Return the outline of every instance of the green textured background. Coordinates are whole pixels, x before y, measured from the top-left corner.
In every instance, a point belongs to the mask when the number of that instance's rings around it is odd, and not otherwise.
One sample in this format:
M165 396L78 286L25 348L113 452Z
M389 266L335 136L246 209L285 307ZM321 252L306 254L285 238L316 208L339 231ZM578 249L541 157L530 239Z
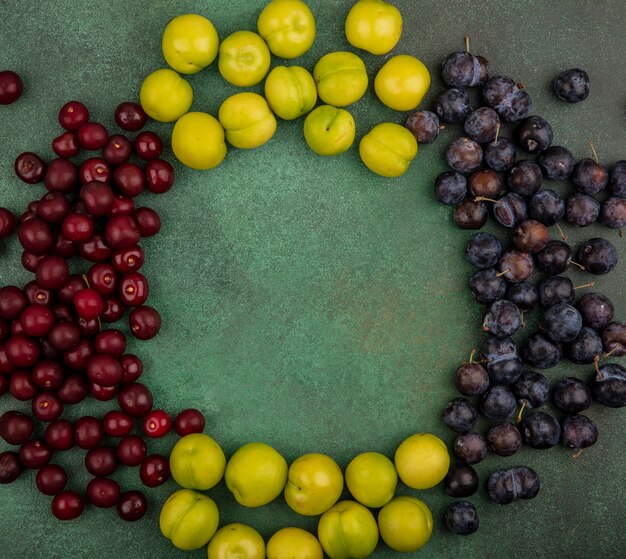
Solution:
M439 417L446 401L455 395L451 373L481 341L479 306L473 303L465 282L471 271L462 254L468 234L453 227L450 211L432 200L432 181L445 168L441 155L457 131L450 127L433 147L424 147L408 172L401 180L384 180L371 174L359 161L356 146L339 159L323 159L307 151L299 122L282 123L270 144L251 152L231 150L224 164L209 173L194 172L177 167L178 181L170 194L141 200L159 210L164 223L161 235L143 243L148 259L143 269L151 283L151 302L161 310L165 322L159 338L130 346L146 360L146 378L159 406L174 411L196 405L208 415L207 431L221 443L229 456L242 443L260 439L273 445L290 460L305 452L320 451L335 457L343 468L358 451L379 450L391 456L401 440L413 432L432 431L452 442ZM50 140L60 132L55 116L62 103L75 98L87 103L94 118L113 128L113 110L120 101L137 98L142 77L164 64L160 50L161 31L172 17L190 10L210 17L222 37L238 29L253 29L264 0L155 1L0 0L0 69L11 68L23 75L26 90L20 102L0 109L0 203L18 212L44 189L26 186L12 175L14 156L27 149L51 158ZM553 123L556 143L568 146L578 158L588 155L587 141L593 139L604 162L626 157L626 87L623 81L625 4L618 0L541 2L397 0L406 22L403 36L395 52L415 54L431 68L434 80L425 108L440 89L437 66L448 52L461 48L465 32L471 33L473 49L489 58L494 72L513 75L528 86L536 111ZM445 533L439 518L450 501L441 487L417 494L432 507L437 523L431 542L418 555L433 558L599 557L616 558L626 556L626 512L624 502L626 444L625 411L593 408L588 413L600 429L600 442L575 462L562 447L540 452L526 449L511 459L490 457L476 467L483 480L493 470L525 463L537 469L543 481L538 499L502 507L488 502L483 488L474 498L482 521L479 533L465 539ZM76 522L61 524L49 514L49 499L36 491L32 472L0 490L0 556L4 559L92 557L172 558L205 556L206 549L191 553L178 552L158 533L159 504L176 488L173 482L149 493L150 513L134 526L117 521L114 511L90 509ZM210 492L221 506L222 522L241 521L255 526L266 537L290 523L315 530L316 520L298 517L280 500L258 510L242 510L222 485ZM351 1L309 1L317 19L318 37L311 51L297 63L310 68L327 51L347 49L342 26ZM575 65L588 69L592 83L590 99L574 107L558 101L550 91L550 80L561 70ZM190 78L195 94L193 109L216 113L223 99L237 90L225 83L214 66ZM401 122L404 116L380 106L371 89L352 109L359 137L381 119ZM18 266L20 247L15 237L6 243L0 270L0 285L31 280ZM618 317L626 317L623 261L611 276L597 279L597 287L615 300ZM70 486L83 490L88 478L79 466L83 453L74 449L57 460L72 467ZM593 228L583 232L568 231L574 241L599 233L615 242L625 258L624 241L613 231ZM552 381L572 373L588 378L590 367L563 365L546 373ZM137 470L115 474L126 489L139 485ZM102 413L108 407L90 401L67 414ZM364 55L372 78L385 59ZM168 451L174 437L151 445L151 450ZM6 394L0 400L0 412L17 406ZM171 126L151 123L149 127L168 135ZM375 557L395 556L381 544Z

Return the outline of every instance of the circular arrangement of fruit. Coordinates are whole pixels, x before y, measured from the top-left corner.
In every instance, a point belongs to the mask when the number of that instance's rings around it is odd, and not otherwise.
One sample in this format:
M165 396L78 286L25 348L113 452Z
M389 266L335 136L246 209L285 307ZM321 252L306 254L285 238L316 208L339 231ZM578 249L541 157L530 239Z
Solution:
M0 396L32 403L32 414L9 409L0 418L0 437L15 448L0 453L0 483L11 483L32 468L38 491L51 497L51 512L60 520L75 520L88 506L114 508L121 519L132 522L144 517L149 503L145 493L172 477L181 488L161 504L160 531L174 546L187 551L207 546L209 559L236 557L363 559L374 552L380 540L397 552L415 551L426 545L438 520L453 533L465 537L479 530L479 514L471 499L481 483L473 466L491 454L512 457L524 444L540 450L563 444L577 457L598 440L598 429L584 413L591 406L626 407L626 371L616 360L626 354L626 324L617 318L610 298L594 290L594 277L611 273L618 263L617 243L626 225L626 160L605 168L591 145L592 157L576 161L568 148L553 145L553 130L547 118L532 114L532 99L522 84L491 69L487 60L466 48L449 54L439 70L447 88L438 95L433 111L418 108L430 85L430 71L415 56L392 53L404 29L400 10L381 0L357 0L345 20L346 39L355 49L389 57L373 79L377 100L406 117L405 125L383 121L359 139L360 160L374 173L391 179L406 173L421 145L435 142L443 128L457 125L459 136L450 143L444 156L450 169L436 177L434 198L453 208L455 223L462 229L479 230L491 219L512 235L472 234L465 249L468 262L476 268L468 285L484 311L485 342L453 374L460 396L443 406L443 423L458 435L451 450L433 433L412 433L398 447L392 460L378 452L365 452L353 458L343 472L332 458L320 453L302 455L289 465L277 450L261 442L246 443L227 459L219 444L206 433L203 411L189 408L173 416L158 407L142 377L142 358L126 352L127 336L115 323L127 319L129 334L140 340L152 340L162 327L159 312L148 304L149 284L141 269L145 259L140 239L158 234L161 224L158 212L137 203L143 193L166 194L174 184L174 166L163 158L163 138L144 129L149 119L172 123L171 148L180 163L202 172L220 165L231 149L255 149L272 139L280 120L303 119L303 138L314 153L327 157L343 154L355 142L356 126L349 107L364 96L369 86L368 68L355 52L328 52L310 72L296 62L312 46L316 34L314 14L301 0L271 0L260 13L256 31L242 30L220 38L211 20L191 13L175 17L163 31L162 48L167 65L144 78L138 99L121 103L114 112L119 134L96 122L83 102L68 101L57 115L62 131L51 143L56 158L46 161L31 151L16 156L15 173L25 184L43 184L46 192L18 217L0 207L0 238L16 233L23 248L22 266L36 278L23 287L5 286L0 289ZM261 507L282 496L295 514L320 517L316 536L297 527L284 527L266 542L253 527L241 523L220 525L219 504L205 493L223 480L241 507ZM230 84L244 88L264 82L264 96L245 91L225 99L217 115L190 111L194 92L185 77L213 64ZM541 485L539 473L523 464L494 471L484 482L491 500L500 505L538 496ZM554 94L567 103L583 102L591 91L586 71L569 69L554 78ZM72 473L54 463L54 454L76 446L85 450L84 466L93 478L84 489L72 486ZM425 499L395 494L398 481L421 492L442 483L451 500L442 519L433 518ZM65 408L89 398L112 403L103 417L84 416L73 422L63 418ZM567 377L553 384L539 370L551 369L564 359L590 366L590 378ZM23 87L21 77L9 70L0 72L0 104L19 102ZM610 239L594 237L573 248L561 226L583 228L600 221ZM124 490L110 476L121 467L138 467L143 487ZM150 439L164 437L173 429L180 438L168 456L148 452ZM542 184L544 180L571 182L571 194L565 197ZM589 281L576 286L566 274L571 265L587 273ZM522 327L534 330L520 348L512 338ZM475 430L480 413L492 423L484 435ZM540 409L551 398L561 416ZM339 501L346 486L351 498ZM273 56L282 61L270 70Z

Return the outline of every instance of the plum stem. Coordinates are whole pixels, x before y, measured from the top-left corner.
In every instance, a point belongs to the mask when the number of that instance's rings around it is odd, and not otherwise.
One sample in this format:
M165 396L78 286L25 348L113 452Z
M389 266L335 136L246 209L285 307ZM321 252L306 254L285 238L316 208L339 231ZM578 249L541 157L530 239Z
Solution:
M466 34L465 37L465 47L467 52L469 53L470 51L470 41L469 34Z
M569 260L569 263L574 265L576 266L583 271L586 271L586 268L582 265L572 260Z
M599 164L599 160L597 152L594 145L592 141L590 139L589 143L593 156L594 160L596 164Z
M516 418L516 422L518 423L521 422L522 418L522 415L527 403L527 401L525 400L523 400L521 407L518 414Z
M469 364L472 364L473 362L474 357L476 353L476 349L472 349L470 355L469 360Z
M596 376L597 380L601 380L600 381L604 379L604 375L601 370L600 371L599 364L600 357L598 354L594 359L594 367L596 374Z
M595 281L593 281L588 283L576 286L572 289L576 290L580 289L589 288L595 286Z
M500 204L502 202L499 200L482 196L479 196L474 198L474 202L483 202L481 201L491 202L496 204Z
M496 145L498 141L499 137L500 125L499 121L496 126L496 131L494 140L492 145Z
M562 239L562 240L566 241L568 240L568 236L566 235L561 227L558 223L555 223L555 225Z
M579 459L583 451L583 449L579 449L579 450L575 452L572 456L573 459Z
M522 311L520 317L521 315L521 326L522 328L526 328L525 315L525 311Z
M607 352L606 351L603 355L604 358L608 358L612 356L615 352L622 348L621 344L617 344L611 351Z
M496 274L496 277L501 277L505 275L510 272L512 271L510 270L512 269L508 268L507 269Z

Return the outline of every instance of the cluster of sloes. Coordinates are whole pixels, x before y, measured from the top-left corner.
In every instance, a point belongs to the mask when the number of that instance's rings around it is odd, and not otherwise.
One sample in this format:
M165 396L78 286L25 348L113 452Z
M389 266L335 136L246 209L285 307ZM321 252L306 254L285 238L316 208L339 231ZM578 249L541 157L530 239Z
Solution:
M578 454L597 440L597 427L582 413L595 401L610 407L626 406L626 369L616 364L598 365L602 357L626 355L626 323L613 321L613 304L600 293L587 293L575 303L575 290L593 286L593 282L578 287L564 274L572 264L595 276L609 273L617 266L618 252L608 240L594 237L581 244L576 255L558 225L563 218L572 226L585 227L597 221L616 230L626 226L626 161L617 162L610 172L595 159L583 159L577 163L567 148L552 145L553 129L543 117L531 115L531 98L521 85L505 76L490 77L488 61L465 50L450 54L443 63L442 78L449 87L438 96L434 112L420 111L408 117L407 126L421 143L434 142L444 124L462 124L465 135L451 142L445 157L452 170L439 175L435 182L435 199L454 208L454 221L461 229L481 229L491 214L496 222L513 233L511 247L505 248L496 236L483 232L474 234L467 244L466 257L476 270L468 282L477 301L487 306L482 329L489 334L476 361L474 355L455 372L455 386L464 397L449 402L442 416L447 426L458 434L453 449L460 463L452 465L444 483L446 492L454 498L468 498L478 490L479 478L472 465L484 459L489 451L501 456L512 456L525 444L536 449L552 448L560 441ZM541 484L537 473L524 465L492 473L486 487L491 498L500 505L537 496ZM534 410L550 399L550 383L543 374L524 368L549 369L566 357L576 364L593 364L596 372L588 382L570 376L551 388L554 405L567 416L560 422L550 413ZM563 100L576 103L588 97L590 80L583 70L569 70L556 77L553 90ZM463 535L474 533L479 525L476 507L468 501L457 501L446 510L445 523L452 532ZM526 325L525 317L537 308L544 311L540 329L529 336L520 351L512 337ZM554 190L542 187L543 179L562 181L570 178L578 191L565 200ZM481 86L483 106L472 111L467 88ZM494 423L484 435L474 431L480 413ZM505 137L502 123L515 123L512 139ZM560 239L550 241L549 226L559 227ZM518 161L518 149L538 158ZM539 283L529 281L536 270L545 276ZM602 203L594 197L607 189L611 192ZM524 408L534 411L523 416ZM478 398L477 405L467 397ZM517 415L517 424L510 422Z

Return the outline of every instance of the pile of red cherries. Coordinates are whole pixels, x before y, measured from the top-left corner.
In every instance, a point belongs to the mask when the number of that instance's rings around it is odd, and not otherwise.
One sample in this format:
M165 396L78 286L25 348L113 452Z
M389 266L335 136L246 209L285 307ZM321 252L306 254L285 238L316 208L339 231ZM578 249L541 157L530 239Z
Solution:
M33 418L18 411L8 411L0 417L0 437L20 449L0 453L0 483L10 483L19 477L24 469L37 469L36 484L41 493L52 496L51 511L59 520L78 518L85 508L85 499L78 491L66 489L69 477L63 467L51 463L54 452L77 447L86 450L84 465L93 477L84 493L88 502L97 507L116 507L121 519L133 521L143 517L147 509L146 495L136 490L122 492L119 484L110 477L120 465L140 468L140 477L145 487L159 487L170 475L167 457L148 453L145 438L159 438L174 429L181 436L204 430L205 419L197 409L184 410L174 419L165 411L153 408L152 392L139 381L144 369L141 358L127 352L127 337L121 329L104 327L122 320L128 309L129 332L139 340L150 340L160 331L161 318L157 310L145 304L149 294L149 282L139 271L145 261L140 239L158 234L161 224L157 212L147 207L135 207L135 198L147 190L158 195L167 192L174 183L174 167L160 157L164 146L156 133L142 130L148 118L139 104L128 102L119 105L115 113L116 124L124 131L137 134L133 139L121 134L110 135L102 124L91 121L87 106L74 100L61 107L58 120L65 131L51 142L56 158L47 163L35 153L22 153L15 161L15 174L27 184L43 183L47 192L38 200L31 202L17 221L10 211L0 207L0 238L10 236L16 228L23 250L21 264L36 277L23 288L8 286L0 288L0 395L8 393L18 400L31 402ZM62 417L65 407L82 401L89 395L102 402L117 399L118 406L100 418L85 415L73 423ZM84 151L101 153L76 164L71 160ZM144 436L133 433L137 421Z

